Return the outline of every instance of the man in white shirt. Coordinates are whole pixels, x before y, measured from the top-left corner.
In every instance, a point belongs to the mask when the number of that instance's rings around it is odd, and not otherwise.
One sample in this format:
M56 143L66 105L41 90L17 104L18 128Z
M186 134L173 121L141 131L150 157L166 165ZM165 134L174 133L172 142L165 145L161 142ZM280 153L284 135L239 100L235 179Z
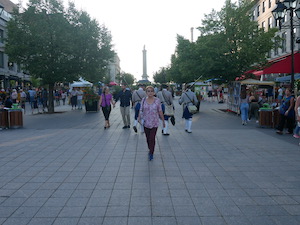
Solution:
M83 95L83 91L79 88L78 87L77 94L77 103L78 109L82 109L82 103Z

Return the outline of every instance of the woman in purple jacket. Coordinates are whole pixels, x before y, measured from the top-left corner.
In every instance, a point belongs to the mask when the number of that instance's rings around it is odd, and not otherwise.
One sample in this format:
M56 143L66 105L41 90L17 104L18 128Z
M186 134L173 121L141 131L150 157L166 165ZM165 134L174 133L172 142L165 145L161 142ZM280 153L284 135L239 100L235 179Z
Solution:
M100 106L102 109L103 114L105 118L105 124L104 129L106 129L110 127L109 116L110 116L111 108L111 103L115 108L115 103L113 99L112 94L110 92L108 87L104 87L103 90L102 95L100 97Z

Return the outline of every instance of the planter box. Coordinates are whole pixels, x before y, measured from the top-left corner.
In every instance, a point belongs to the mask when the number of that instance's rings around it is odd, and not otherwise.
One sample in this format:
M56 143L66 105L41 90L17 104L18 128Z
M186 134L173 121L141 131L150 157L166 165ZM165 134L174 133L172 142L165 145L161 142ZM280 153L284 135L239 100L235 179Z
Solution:
M98 101L95 101L91 103L93 104L89 104L86 100L85 105L86 112L97 112L99 110L98 107Z

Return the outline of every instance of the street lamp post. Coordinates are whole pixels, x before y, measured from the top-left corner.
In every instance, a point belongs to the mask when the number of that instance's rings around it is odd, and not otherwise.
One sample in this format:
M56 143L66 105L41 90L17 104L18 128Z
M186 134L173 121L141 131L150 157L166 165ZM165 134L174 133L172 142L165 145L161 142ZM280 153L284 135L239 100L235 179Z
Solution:
M294 39L295 41L294 32L294 19L293 21L294 15L294 11L299 19L300 17L300 8L296 9L296 8L299 4L299 0L285 0L282 2L279 1L275 4L277 4L276 8L272 11L272 13L276 21L279 21L279 27L281 30L282 26L282 22L285 15L288 10L290 13L290 27L289 25L290 31L290 35L291 55L291 87L293 91L294 89Z

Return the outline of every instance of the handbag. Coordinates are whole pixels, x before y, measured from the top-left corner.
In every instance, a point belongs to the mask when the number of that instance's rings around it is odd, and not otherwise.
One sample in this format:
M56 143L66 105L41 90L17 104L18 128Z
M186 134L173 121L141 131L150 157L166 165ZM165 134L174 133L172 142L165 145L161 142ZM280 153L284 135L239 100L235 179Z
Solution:
M173 105L167 105L166 103L165 108L165 115L170 116L174 116L174 112Z
M166 102L165 107L165 111L164 115L169 116L174 116L174 108L172 104L168 104L166 101L165 95L164 94L162 90L163 99L164 97L164 102Z
M175 117L173 116L171 116L170 120L173 126L175 126Z
M188 109L189 113L193 114L197 113L197 107L195 105L186 106L188 107Z
M195 107L194 103L187 94L188 93L185 93L187 97L188 97L190 101L193 105L191 105L187 106L189 113L193 114L197 113L197 110L198 112L196 105Z

